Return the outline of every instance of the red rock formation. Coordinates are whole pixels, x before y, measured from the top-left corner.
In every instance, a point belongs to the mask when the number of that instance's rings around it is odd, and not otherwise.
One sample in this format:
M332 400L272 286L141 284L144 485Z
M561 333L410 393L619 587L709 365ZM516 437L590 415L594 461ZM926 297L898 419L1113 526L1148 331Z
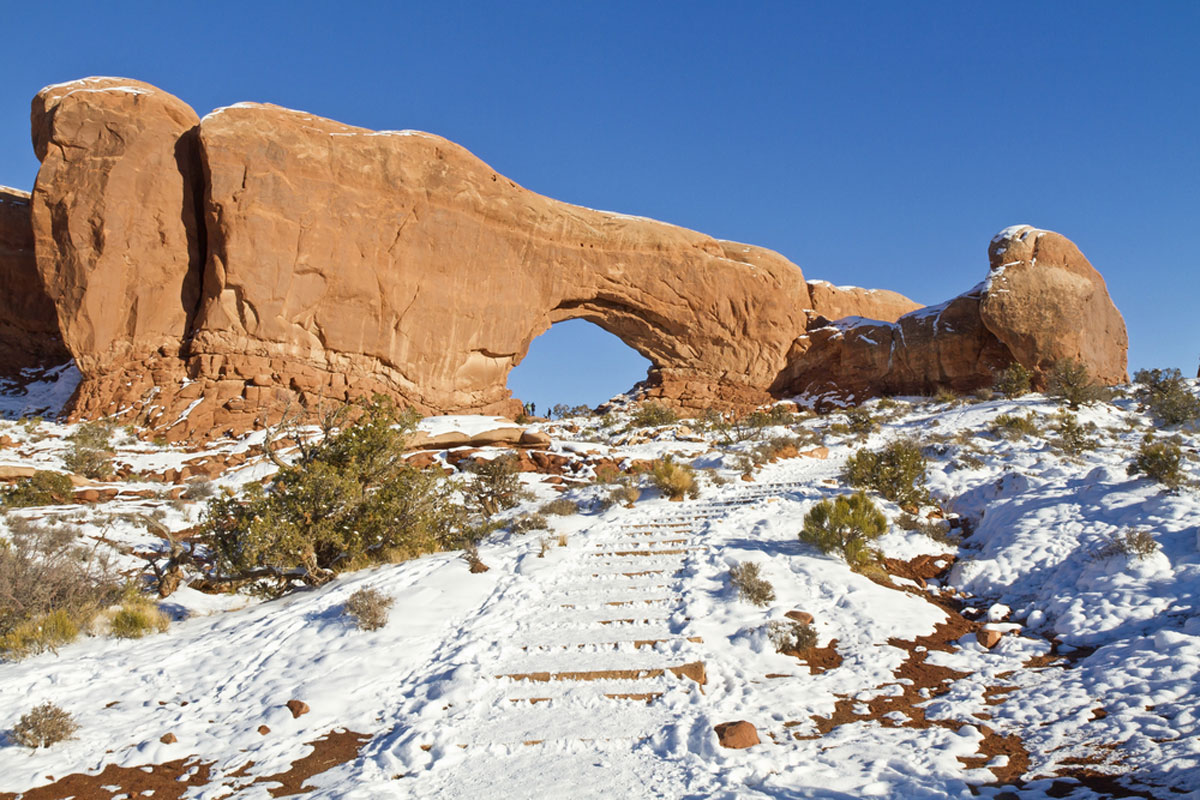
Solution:
M825 281L808 281L813 312L830 320L836 320L847 317L859 317L870 320L894 322L905 314L920 308L920 304L898 293L886 290L870 289L848 286L836 286Z
M1035 377L1046 372L1060 359L1076 359L1086 364L1094 378L1105 384L1127 382L1127 334L1123 319L1109 297L1105 282L1072 241L1056 233L1023 225L1007 228L992 239L988 252L991 269L979 310L984 325L1009 349L1015 359L1035 371Z
M31 124L35 151L42 162L32 196L32 220L38 271L56 309L63 338L85 379L80 391L81 411L94 414L106 410L106 403L95 401L115 393L136 401L160 379L167 386L175 382L179 353L199 297L200 251L195 200L199 170L195 158L194 132L199 119L184 102L146 83L124 79L90 78L45 88L32 101Z
M1067 240L1049 233L1007 233L994 244L990 282L940 306L922 309L896 293L806 284L799 268L774 252L712 238L664 223L571 206L527 191L450 141L416 132L375 132L272 106L241 103L199 119L183 102L143 82L95 77L45 89L35 99L32 115L34 146L43 162L34 191L32 217L38 270L56 307L65 342L84 376L74 411L82 417L122 410L179 438L248 427L265 413L277 417L286 401L340 401L381 390L426 412L518 412L505 385L508 373L526 354L531 340L555 322L582 317L613 333L653 362L645 393L685 409L752 407L774 397L827 392L858 395L974 388L1015 358L1038 370L1066 355L1082 358L1105 380L1124 377L1124 327L1098 275Z
M28 193L6 187L0 187L0 374L12 375L25 368L54 365L67 361L70 357L59 333L55 307L43 287L36 266Z

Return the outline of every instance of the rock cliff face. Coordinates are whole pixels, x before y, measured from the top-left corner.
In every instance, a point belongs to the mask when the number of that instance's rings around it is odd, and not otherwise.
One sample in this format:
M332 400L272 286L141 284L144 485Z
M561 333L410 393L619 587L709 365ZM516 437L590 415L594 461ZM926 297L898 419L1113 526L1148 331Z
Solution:
M32 222L37 268L67 347L84 376L73 411L85 417L122 410L181 439L246 427L278 415L286 402L338 401L381 390L426 412L518 412L505 383L535 337L559 320L585 318L613 333L653 362L646 393L681 408L748 408L776 397L834 392L842 396L974 388L1015 358L1038 370L1065 355L1082 358L1107 380L1124 378L1124 328L1101 280L1075 247L1057 234L1012 228L993 242L990 280L944 305L922 309L897 293L807 283L798 267L770 250L718 240L664 223L573 206L527 191L447 139L415 132L374 132L274 106L242 103L199 118L179 99L137 80L92 78L47 88L35 98L31 118L35 150L43 161L33 195Z
M67 361L70 357L60 335L54 305L44 289L37 271L34 249L29 194L0 185L0 375L13 375L26 368L54 365Z
M32 219L37 266L43 284L55 306L63 338L85 379L80 391L80 410L99 413L109 407L108 394L119 400L139 400L155 374L169 385L175 382L165 373L175 367L198 301L201 254L196 201L200 174L195 145L196 113L182 101L148 84L124 79L90 78L45 88L34 98L30 122L35 151L42 162L32 196Z

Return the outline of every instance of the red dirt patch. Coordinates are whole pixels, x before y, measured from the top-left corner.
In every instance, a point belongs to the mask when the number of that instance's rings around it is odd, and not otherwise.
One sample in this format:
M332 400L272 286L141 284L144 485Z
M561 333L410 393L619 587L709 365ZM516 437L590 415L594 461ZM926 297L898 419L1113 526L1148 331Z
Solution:
M314 790L304 788L304 783L310 778L354 759L371 736L347 730L333 731L314 741L305 743L313 748L313 752L295 761L288 770L274 775L258 777L252 783L281 783L279 787L267 789L273 797L291 796L308 792Z
M838 640L834 639L824 647L812 647L802 651L789 650L783 651L784 655L794 656L809 668L811 675L818 675L841 666L843 659L837 649Z
M132 767L107 766L98 774L74 773L48 784L19 793L0 793L0 800L64 800L71 798L78 800L112 800L117 797L151 796L157 800L180 800L189 788L205 786L209 781L210 763L204 763L193 756L161 764ZM194 768L194 774L186 775Z

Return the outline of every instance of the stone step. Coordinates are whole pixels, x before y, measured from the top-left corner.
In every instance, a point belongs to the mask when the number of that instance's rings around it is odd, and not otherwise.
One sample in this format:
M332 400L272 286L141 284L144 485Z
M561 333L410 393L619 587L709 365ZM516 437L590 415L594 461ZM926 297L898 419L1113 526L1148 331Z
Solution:
M647 668L622 668L560 671L546 671L499 674L496 678L505 678L516 681L529 681L543 683L562 681L581 682L616 680L642 680L662 677L668 673L677 677L686 677L703 686L707 681L704 662L697 661L674 666Z

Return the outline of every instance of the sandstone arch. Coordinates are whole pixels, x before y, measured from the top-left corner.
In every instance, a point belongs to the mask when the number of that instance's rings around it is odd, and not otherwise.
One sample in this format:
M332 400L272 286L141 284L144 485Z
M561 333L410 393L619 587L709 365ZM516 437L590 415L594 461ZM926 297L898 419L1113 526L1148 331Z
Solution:
M972 387L990 382L990 369L1016 359L1038 371L1063 356L1082 357L1104 381L1124 379L1125 327L1098 274L1064 237L1026 227L1004 232L993 245L990 280L947 303L925 309L894 293L806 282L800 268L779 254L651 220L573 206L528 191L441 136L408 131L372 131L269 105L242 102L198 118L184 103L146 83L96 77L46 88L33 101L34 148L43 160L33 195L32 221L38 272L53 304L65 344L84 375L73 414L132 413L180 438L246 428L288 398L340 400L381 390L426 412L518 412L505 385L534 337L559 321L581 317L611 332L652 361L647 392L676 406L748 408L777 397L827 391L856 395Z

